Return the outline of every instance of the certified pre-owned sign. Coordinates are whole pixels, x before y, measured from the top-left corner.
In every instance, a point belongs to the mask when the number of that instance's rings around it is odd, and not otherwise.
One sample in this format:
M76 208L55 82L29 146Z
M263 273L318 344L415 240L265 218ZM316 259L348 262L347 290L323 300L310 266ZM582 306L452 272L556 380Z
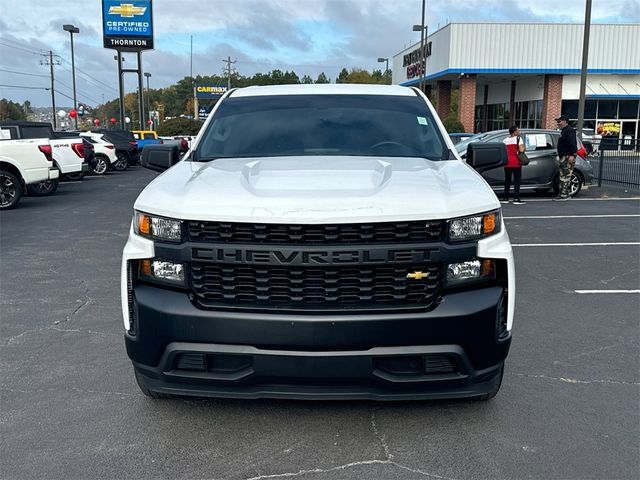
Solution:
M103 33L104 47L127 51L133 51L153 49L153 31L152 0L103 0Z

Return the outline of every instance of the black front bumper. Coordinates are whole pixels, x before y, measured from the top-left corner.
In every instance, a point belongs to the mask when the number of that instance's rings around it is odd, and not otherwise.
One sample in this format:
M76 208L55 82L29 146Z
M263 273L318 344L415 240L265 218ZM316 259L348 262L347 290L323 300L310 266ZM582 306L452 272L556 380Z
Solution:
M219 311L207 311L196 308L186 294L142 284L135 286L136 335L125 335L128 354L147 388L161 393L240 398L371 399L411 399L467 397L490 393L500 380L503 363L509 349L511 335L501 335L499 307L503 296L503 288L492 287L447 295L430 311L407 313L316 315Z

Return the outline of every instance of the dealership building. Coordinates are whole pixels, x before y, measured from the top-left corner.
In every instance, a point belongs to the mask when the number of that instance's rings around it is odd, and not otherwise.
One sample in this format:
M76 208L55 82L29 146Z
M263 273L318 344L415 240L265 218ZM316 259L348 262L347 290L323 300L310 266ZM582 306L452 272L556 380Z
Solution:
M418 43L393 56L393 83L408 86L421 86L423 58L425 57L424 90L434 102L441 119L447 117L451 108L452 91L458 90L458 116L466 132L479 132L507 128L511 125L533 128L556 128L555 118L562 113L577 121L584 26L579 24L519 23L452 23L427 36L422 52ZM640 138L640 24L595 24L591 25L585 112L585 127L626 138Z

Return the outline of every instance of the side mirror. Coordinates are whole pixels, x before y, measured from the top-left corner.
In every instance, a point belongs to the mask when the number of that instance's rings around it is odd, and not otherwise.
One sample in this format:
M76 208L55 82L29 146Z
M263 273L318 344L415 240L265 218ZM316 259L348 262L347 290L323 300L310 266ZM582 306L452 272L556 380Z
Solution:
M159 172L162 172L168 169L180 161L179 147L176 145L161 145L146 145L142 152L140 162L143 167Z
M508 157L506 145L500 142L490 142L488 143L474 142L469 144L467 148L466 161L470 166L480 173L488 170L505 166L508 162Z

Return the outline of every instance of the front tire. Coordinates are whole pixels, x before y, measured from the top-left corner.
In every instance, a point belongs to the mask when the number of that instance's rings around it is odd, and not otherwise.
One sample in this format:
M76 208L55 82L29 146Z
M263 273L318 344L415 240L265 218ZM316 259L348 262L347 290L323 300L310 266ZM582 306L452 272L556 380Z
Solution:
M155 399L165 399L172 398L172 395L160 393L149 389L144 382L144 378L139 372L134 369L134 372L137 385L145 396Z
M491 399L495 397L500 390L504 374L504 362L500 368L497 380L492 390L485 394L474 397L472 397L472 401L486 401Z
M58 187L59 180L57 179L53 180L47 180L34 184L26 186L28 191L31 195L38 196L49 196L55 193Z
M119 171L123 171L127 169L128 165L128 158L125 154L121 153L116 154L117 158L115 162L114 162L112 166L114 170Z
M574 170L571 177L570 184L570 197L576 197L580 192L584 183L583 179L580 173L579 173ZM559 179L560 178L556 177L553 186L553 190L556 196L560 191L559 183Z
M94 168L92 169L92 173L99 176L105 174L109 168L109 162L106 157L100 155L96 155L96 160Z
M7 171L0 170L0 209L5 210L13 208L19 203L22 195L22 186L20 180L13 174Z

